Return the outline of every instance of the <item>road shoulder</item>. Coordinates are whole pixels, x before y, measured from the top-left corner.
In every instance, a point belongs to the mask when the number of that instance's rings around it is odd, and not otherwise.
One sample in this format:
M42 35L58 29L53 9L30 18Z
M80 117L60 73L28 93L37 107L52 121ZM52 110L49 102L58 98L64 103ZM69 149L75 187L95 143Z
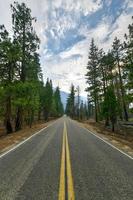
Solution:
M81 127L85 128L89 131L93 133L95 135L99 137L106 142L112 145L117 148L121 151L125 153L133 158L133 143L132 143L133 141L130 142L123 138L121 138L117 135L109 132L110 131L105 131L98 127L94 126L89 123L85 122L78 122L78 123Z
M0 137L0 155L13 148L20 143L31 137L38 132L47 127L55 121L57 120L51 120L51 121L44 123L38 123L32 126L32 128L26 127L23 129L17 132L15 132L11 134Z

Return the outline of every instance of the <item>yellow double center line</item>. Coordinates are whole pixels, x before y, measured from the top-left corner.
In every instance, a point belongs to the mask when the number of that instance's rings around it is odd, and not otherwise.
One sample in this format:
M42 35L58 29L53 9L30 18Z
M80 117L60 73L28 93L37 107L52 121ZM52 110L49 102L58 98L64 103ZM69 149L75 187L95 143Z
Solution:
M75 200L74 189L72 174L71 164L70 159L70 155L68 141L67 130L65 122L64 123L63 138L62 151L61 162L60 179L59 192L59 196L58 200Z

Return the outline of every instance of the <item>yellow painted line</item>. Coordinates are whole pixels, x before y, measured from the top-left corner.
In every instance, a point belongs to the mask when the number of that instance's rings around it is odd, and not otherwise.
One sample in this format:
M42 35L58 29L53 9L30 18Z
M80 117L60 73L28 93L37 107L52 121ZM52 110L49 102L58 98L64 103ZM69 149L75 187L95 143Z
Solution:
M67 130L65 122L64 123L63 137L62 150L61 161L60 178L59 191L59 195L58 200L66 200L65 198L66 198L65 193L67 192L68 200L75 200L74 187L72 173L70 157L70 154L68 142ZM66 190L66 181L65 179L67 178L67 191ZM65 169L67 173L67 177L66 177L65 176ZM66 167L65 165L66 163Z
M59 194L59 198L57 199L61 200L65 200L65 134L63 134L63 138L62 151L61 162L60 177Z
M75 200L74 187L72 173L72 171L70 158L70 154L68 142L67 130L65 122L64 124L64 130L66 138L66 156L67 170L67 182L68 196L68 200Z

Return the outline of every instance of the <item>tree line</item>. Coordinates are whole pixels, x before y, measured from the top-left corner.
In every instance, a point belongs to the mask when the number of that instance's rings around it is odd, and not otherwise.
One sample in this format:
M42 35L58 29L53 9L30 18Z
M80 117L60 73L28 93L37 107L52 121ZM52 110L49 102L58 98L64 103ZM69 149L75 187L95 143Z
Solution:
M133 109L133 55L133 23L128 26L128 34L125 34L125 39L123 43L116 36L113 42L112 47L108 52L104 52L104 50L97 47L93 39L92 39L89 52L86 77L88 86L86 90L88 93L88 101L94 108L95 121L97 122L105 119L105 126L109 126L111 122L113 132L115 124L118 120L125 121L129 121L129 119L132 115Z
M32 17L31 13L31 9L27 7L25 3L14 2L11 6L12 16L12 38L6 29L4 25L0 25L0 121L3 121L7 133L13 133L11 132L21 130L24 124L31 126L35 120L39 120L43 117L47 121L50 116L55 117L60 117L63 113L63 106L61 100L59 87L53 90L52 81L48 79L44 85L42 72L40 64L40 57L38 52L40 45L40 41L32 24L36 22L36 18Z
M84 120L89 118L89 111L87 102L85 102L81 99L80 92L80 88L78 85L76 89L73 83L70 88L70 94L68 96L66 106L65 113L69 116L74 119L80 120Z
M87 68L87 72L85 76L87 81L87 85L86 90L88 94L88 100L87 104L82 102L81 101L79 105L79 89L75 90L72 84L71 89L67 102L66 113L73 118L83 119L82 118L88 119L88 118L94 117L96 122L101 121L105 121L105 126L109 126L111 123L112 130L113 132L115 128L115 124L119 121L128 121L133 115L133 23L128 25L128 34L125 34L124 38L124 42L121 42L119 38L115 37L114 42L113 40L112 48L106 52L102 49L99 49L95 43L94 39L91 40L90 48L89 50ZM75 92L77 92L76 99L78 100L75 100Z

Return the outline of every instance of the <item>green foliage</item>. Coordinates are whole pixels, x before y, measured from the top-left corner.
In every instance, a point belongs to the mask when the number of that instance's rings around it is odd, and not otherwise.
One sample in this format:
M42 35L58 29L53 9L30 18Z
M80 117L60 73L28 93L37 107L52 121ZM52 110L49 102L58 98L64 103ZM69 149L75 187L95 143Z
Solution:
M100 83L99 82L99 78L98 80L99 74L98 66L99 64L99 60L98 53L99 55L98 49L94 43L94 39L92 39L90 47L89 55L88 60L87 69L88 71L86 75L87 82L89 86L87 86L89 87L85 90L89 92L90 96L91 99L95 101L96 97L97 99L98 94L99 88L98 88Z
M29 114L29 119L34 118L34 113L37 108L39 108L39 95L35 85L38 85L40 80L41 75L41 71L39 59L39 56L37 52L40 42L33 27L33 22L36 19L31 16L31 10L27 7L25 3L21 3L15 2L14 3L11 7L12 13L12 22L13 34L14 32L13 38L14 42L18 44L20 49L19 54L19 56L17 68L17 72L19 75L18 79L20 82L16 84L15 89L15 94L16 94L14 103L17 108L16 125L15 124L16 130L22 129L21 128L23 123L23 119L22 115L24 115L24 109L28 109L27 110ZM30 121L30 125L31 127L31 123Z
M126 97L124 84L123 79L123 72L121 63L123 54L122 53L122 45L119 39L116 37L114 40L112 47L113 45L113 54L115 62L116 68L118 72L118 74L117 72L119 80L120 94L121 100L123 108L124 113L124 117L127 122L128 120L128 115L126 103Z
M80 118L78 119L83 120L87 119L88 115L88 112L86 104L83 103L83 101L81 101L80 108Z
M130 23L128 27L129 33L127 34L125 34L125 39L126 39L123 46L125 52L124 63L125 69L124 67L125 78L124 76L126 83L126 88L128 91L127 97L130 104L131 103L133 102L133 22L131 25ZM133 20L133 17L132 18Z
M52 106L53 98L53 92L52 83L51 79L50 82L48 78L45 86L44 89L44 100L43 98L44 106L45 117L47 118L45 118L47 121L48 117L48 116L51 110Z
M114 90L113 86L109 86L107 89L105 96L104 102L103 103L102 112L105 119L109 118L112 123L112 129L114 132L114 125L116 122L117 118L117 114L118 110L117 109L118 105L114 91Z
M88 91L88 95L92 102L94 102L95 112L95 120L98 121L98 101L99 91L100 93L99 88L100 84L99 77L99 51L94 42L94 39L92 39L90 47L89 55L88 59L87 70L88 70L86 76L88 87L87 86L86 91Z
M14 81L14 80L18 78L17 75L17 63L19 56L19 46L18 44L11 41L11 38L9 38L9 35L4 26L1 26L0 29L0 83L4 85L5 83L5 85L9 84Z
M60 91L59 87L57 87L54 93L53 100L55 103L55 108L57 115L57 116L61 116L64 112L63 105L61 101Z
M6 92L5 87L4 89L1 85L0 88L0 116L2 119L3 121L5 110L5 102L6 96Z
M18 69L20 76L20 80L24 82L26 80L30 80L31 78L30 73L33 71L32 75L36 75L34 73L34 69L37 73L37 69L34 68L35 63L37 65L35 66L38 67L38 56L36 52L39 47L39 43L40 43L39 39L36 34L34 29L33 28L33 24L32 26L33 21L36 21L35 18L31 16L31 10L27 7L25 3L23 3L19 4L18 2L14 2L14 3L15 4L11 5L12 15L12 20L13 28L14 36L13 34L14 41L18 43L20 47L19 61L20 63Z
M105 53L103 49L99 50L94 43L94 40L92 39L88 58L87 71L87 75L86 73L88 87L87 87L86 91L88 91L88 98L89 116L95 116L96 121L105 119L105 125L109 125L109 121L111 121L112 125L114 131L114 125L117 119L124 120L128 121L129 115L132 111L133 93L133 23L128 26L129 32L125 37L125 41L123 45L120 40L116 36L112 45L112 49Z
M22 83L24 82L19 82L14 85L14 89L13 94L14 94L13 99L14 99L13 103L15 107L19 107L20 105L23 109L27 110L27 109L31 110L29 109L37 110L39 105L39 100L38 89L38 85L34 82L28 82Z
M63 108L60 97L60 92L58 87L54 95L53 96L52 81L47 80L46 84L44 87L42 73L40 65L40 58L38 52L40 41L33 27L33 23L37 20L33 17L32 17L30 8L27 7L25 3L14 2L11 6L12 16L12 21L13 37L10 39L9 34L3 25L0 26L0 115L3 120L8 133L12 133L12 123L15 122L14 126L16 131L21 129L25 122L31 126L34 119L38 114L44 113L44 118L47 120L52 111L52 114L57 117L63 114Z
M70 93L67 100L66 110L66 114L73 118L74 118L75 114L75 89L73 84L72 84L70 89Z

